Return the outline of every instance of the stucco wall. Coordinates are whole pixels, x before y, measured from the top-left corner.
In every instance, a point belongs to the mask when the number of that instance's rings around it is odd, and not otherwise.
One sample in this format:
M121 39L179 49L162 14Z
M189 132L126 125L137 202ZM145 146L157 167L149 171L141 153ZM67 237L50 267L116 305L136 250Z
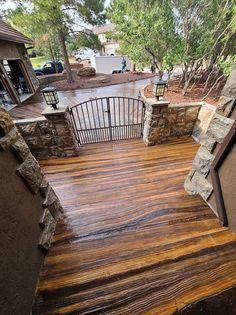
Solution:
M0 314L13 315L29 315L31 311L40 269L45 253L49 248L55 228L57 220L62 217L62 208L56 195L44 176L37 161L32 155L24 140L15 127L8 113L4 110L0 108L0 211L0 310Z
M24 45L25 44L16 43L0 40L0 59L10 60L11 59L20 59L24 65L25 68L28 74L30 79L33 86L33 94L39 87L39 81L34 73L32 65L26 49Z
M16 44L12 42L5 41L0 39L0 59L19 59L20 57L20 53Z
M199 194L207 202L214 212L218 215L217 208L210 172L211 165L225 138L229 132L236 118L236 109L235 105L236 93L236 65L228 79L220 97L216 111L213 115L204 137L201 141L201 145L194 159L192 168L185 181L185 188L188 193L193 194Z
M220 179L222 192L224 197L224 201L226 213L228 219L229 227L230 227L232 231L236 232L236 143L235 143L223 163L219 169L219 177Z

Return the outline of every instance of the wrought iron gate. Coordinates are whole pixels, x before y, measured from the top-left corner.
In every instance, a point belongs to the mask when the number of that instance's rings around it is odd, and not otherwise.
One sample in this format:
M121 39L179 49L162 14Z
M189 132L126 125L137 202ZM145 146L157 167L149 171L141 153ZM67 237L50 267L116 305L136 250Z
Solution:
M84 144L126 139L139 138L142 136L144 113L145 107L143 101L138 99L125 97L106 97L102 98L97 98L72 106L70 109L71 118L77 140L80 144Z

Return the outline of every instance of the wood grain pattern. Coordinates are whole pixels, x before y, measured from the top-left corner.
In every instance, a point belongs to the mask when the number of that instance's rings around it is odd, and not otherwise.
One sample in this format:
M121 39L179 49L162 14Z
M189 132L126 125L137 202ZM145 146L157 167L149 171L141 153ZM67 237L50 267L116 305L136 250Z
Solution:
M41 275L33 314L95 314L124 315L153 314L160 315L171 314L193 303L224 291L236 285L236 237L225 228L219 226L218 219L199 196L190 196L184 191L183 184L198 147L192 139L188 138L153 147L145 147L141 140L88 145L81 149L81 157L43 161L41 165L49 180L59 196L65 210L65 219L58 225L53 245L46 259Z

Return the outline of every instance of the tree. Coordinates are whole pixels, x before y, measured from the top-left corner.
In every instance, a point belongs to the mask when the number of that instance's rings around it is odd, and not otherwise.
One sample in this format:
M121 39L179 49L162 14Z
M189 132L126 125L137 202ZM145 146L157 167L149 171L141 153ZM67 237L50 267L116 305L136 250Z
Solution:
M181 40L176 30L174 16L171 1L153 0L135 0L131 1L121 0L113 0L107 12L107 16L112 22L116 24L116 35L121 42L121 51L129 55L133 62L143 66L149 64L154 63L159 72L159 76L162 77L163 71L165 69L172 69L175 63L177 63L182 49L181 44Z
M92 33L91 31L82 31L77 34L76 38L79 48L83 47L87 47L92 49L95 50L100 50L102 47L101 43L97 35Z
M192 83L192 87L199 82L205 82L205 91L210 87L214 85L218 86L225 78L228 72L223 68L231 66L236 53L236 7L235 0L168 0L164 1L158 0L134 0L130 1L122 0L113 0L108 11L108 18L117 25L117 33L115 34L119 39L121 43L121 51L128 54L134 61L142 65L146 65L151 62L156 64L160 74L161 75L163 69L171 69L176 63L181 63L183 67L183 74L179 84L183 89L183 94L185 94Z
M34 12L29 12L26 5L22 4L16 7L13 11L12 9L5 12L5 16L12 25L14 27L26 35L34 40L35 46L33 50L42 55L45 55L54 61L58 61L61 57L61 53L58 47L59 47L58 38L54 34L52 30L48 29L46 25L38 20L38 15Z
M33 34L38 32L38 30L33 31L34 27L38 28L50 36L57 36L59 41L64 61L67 76L67 80L69 83L73 82L73 78L70 66L66 44L66 37L77 20L93 25L103 23L104 17L102 13L104 9L104 0L85 0L81 1L77 0L15 0L18 9L25 4L26 12L23 14L27 13L28 23L31 25Z
M231 28L233 13L233 0L173 0L173 6L177 22L176 24L179 30L184 43L184 49L182 58L183 66L183 75L179 85L183 85L183 94L185 94L190 84L194 79L196 77L200 75L200 78L205 80L205 90L206 90L210 81L213 85L220 75L223 79L222 70L219 65L222 60L226 60L229 56L235 54L235 33L234 35Z

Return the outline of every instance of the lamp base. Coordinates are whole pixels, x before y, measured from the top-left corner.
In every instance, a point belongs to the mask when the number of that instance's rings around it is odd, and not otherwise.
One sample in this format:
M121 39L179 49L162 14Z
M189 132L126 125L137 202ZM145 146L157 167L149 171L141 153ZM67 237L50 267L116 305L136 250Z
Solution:
M56 110L57 108L58 110L57 104L52 104L52 106L51 104L52 108Z

